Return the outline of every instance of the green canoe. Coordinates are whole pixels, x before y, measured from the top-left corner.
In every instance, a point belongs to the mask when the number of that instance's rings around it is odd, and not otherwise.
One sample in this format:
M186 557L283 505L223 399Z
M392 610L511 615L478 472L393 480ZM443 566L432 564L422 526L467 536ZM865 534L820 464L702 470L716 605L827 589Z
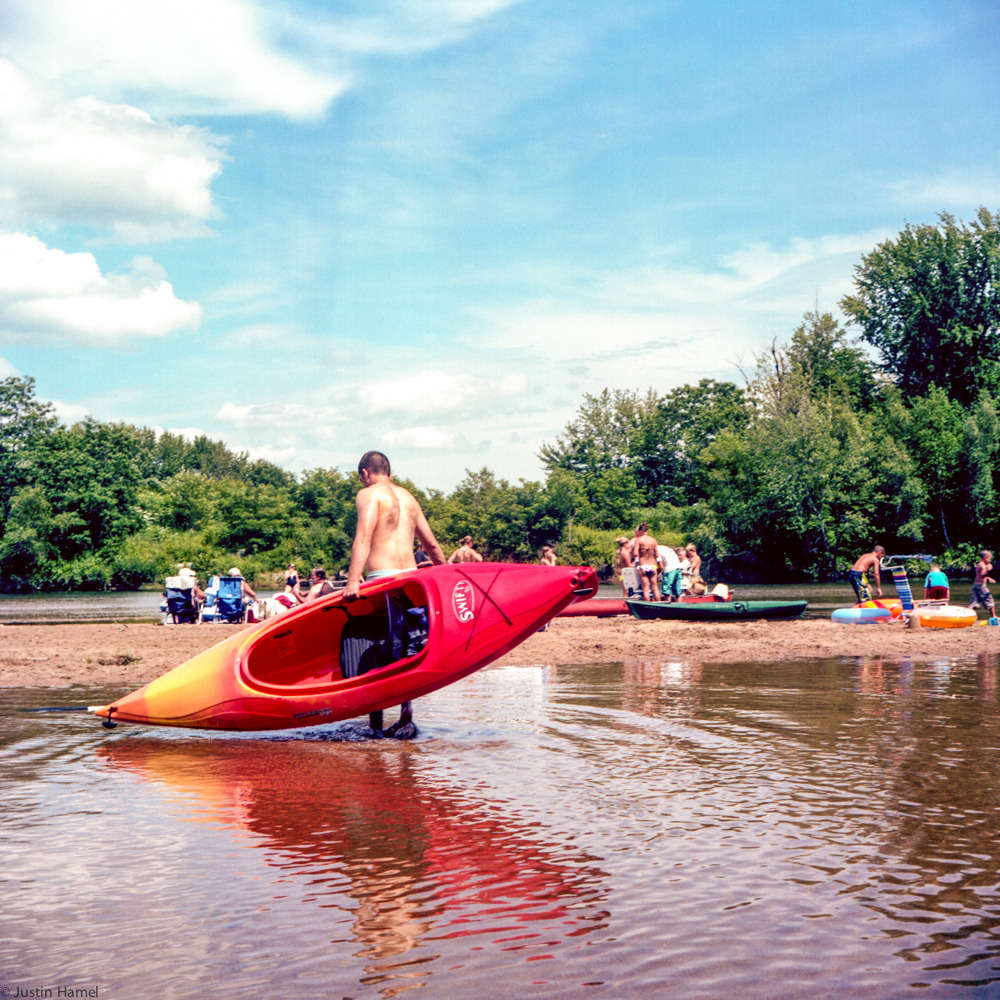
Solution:
M807 606L807 601L744 601L697 603L687 603L683 602L669 603L634 600L627 600L626 604L634 618L646 620L658 619L700 621L729 621L762 618L796 618L803 614Z

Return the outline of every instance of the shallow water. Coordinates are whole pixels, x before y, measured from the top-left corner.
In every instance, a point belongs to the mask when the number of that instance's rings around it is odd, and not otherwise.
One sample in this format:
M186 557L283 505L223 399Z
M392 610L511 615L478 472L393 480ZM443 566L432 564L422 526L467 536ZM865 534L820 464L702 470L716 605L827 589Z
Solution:
M417 703L421 737L412 743L367 740L361 722L273 735L220 735L124 726L110 733L85 713L23 712L57 702L104 703L119 691L6 692L0 748L0 874L4 882L0 986L7 989L98 989L100 997L394 997L408 992L448 1000L475 997L983 997L1000 995L1000 807L997 795L1000 745L996 658L923 664L874 659L701 666L649 660L620 664L488 669Z

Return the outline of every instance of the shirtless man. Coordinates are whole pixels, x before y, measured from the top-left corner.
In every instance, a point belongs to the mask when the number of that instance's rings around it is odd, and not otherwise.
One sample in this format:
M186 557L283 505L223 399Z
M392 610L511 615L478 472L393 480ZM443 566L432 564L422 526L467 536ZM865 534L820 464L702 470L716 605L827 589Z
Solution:
M456 563L479 562L483 561L483 556L474 550L473 545L473 540L471 536L465 536L462 540L461 546L452 553L448 560L449 564Z
M993 616L995 611L995 600L986 585L997 582L988 575L992 570L992 553L988 550L982 550L980 554L980 560L975 567L974 582L972 588L972 599L970 607L974 609L981 605Z
M621 570L632 567L632 544L630 540L623 535L615 539L618 546L618 569L622 584L623 594L625 598L632 596L623 576Z
M652 599L658 602L661 598L657 577L659 569L658 562L658 546L655 538L648 533L648 524L644 521L636 529L633 545L633 556L642 591L643 599L649 602L651 590L653 595Z
M416 499L405 489L392 482L389 460L381 452L369 451L360 459L358 471L363 487L356 496L357 523L344 597L349 600L359 597L359 591L366 566L368 580L417 570L414 554L414 537L418 539L434 564L445 564L445 557ZM417 734L412 722L411 703L405 702L401 707L400 719L385 732L401 738ZM371 729L382 732L382 711L370 713Z
M854 589L859 603L871 600L871 596L866 575L868 570L872 570L874 574L877 596L882 598L882 591L880 577L880 561L885 555L885 548L877 544L872 551L864 554L857 559L848 574L849 581Z

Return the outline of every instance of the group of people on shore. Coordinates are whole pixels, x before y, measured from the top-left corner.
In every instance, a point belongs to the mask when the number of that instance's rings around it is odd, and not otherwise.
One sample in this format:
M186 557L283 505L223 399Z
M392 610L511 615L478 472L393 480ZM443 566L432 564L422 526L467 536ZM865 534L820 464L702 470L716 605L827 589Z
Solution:
M618 574L627 567L635 569L644 600L676 602L685 593L704 593L706 588L701 576L701 559L693 542L677 549L659 543L649 532L648 523L644 522L637 526L632 540L623 535L616 539L618 546ZM627 584L622 580L623 595L630 596Z
M857 559L848 572L848 579L860 604L873 600L869 572L873 578L876 599L882 597L881 573L882 563L886 555L883 545L875 545L872 551L864 553ZM974 568L974 577L969 608L975 609L981 606L992 614L995 609L995 601L988 585L997 581L989 575L993 569L993 553L984 549L979 552L980 557ZM950 583L939 562L932 561L924 580L923 595L925 600L950 601Z

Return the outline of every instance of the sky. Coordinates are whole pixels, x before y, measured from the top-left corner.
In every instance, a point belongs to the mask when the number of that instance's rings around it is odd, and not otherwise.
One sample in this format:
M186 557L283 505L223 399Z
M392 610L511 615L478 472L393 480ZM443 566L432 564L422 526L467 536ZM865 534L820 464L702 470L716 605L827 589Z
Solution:
M388 453L395 474L444 492L483 467L512 482L545 478L537 451L564 431L587 395L609 388L663 393L703 378L739 382L762 350L787 342L808 311L838 312L862 256L910 224L934 223L943 210L969 222L981 205L1000 212L1000 9L993 0L756 0L266 0L5 0L0 11L0 377L28 376L66 424L87 417L209 437L296 473L321 467L350 471L370 447Z

